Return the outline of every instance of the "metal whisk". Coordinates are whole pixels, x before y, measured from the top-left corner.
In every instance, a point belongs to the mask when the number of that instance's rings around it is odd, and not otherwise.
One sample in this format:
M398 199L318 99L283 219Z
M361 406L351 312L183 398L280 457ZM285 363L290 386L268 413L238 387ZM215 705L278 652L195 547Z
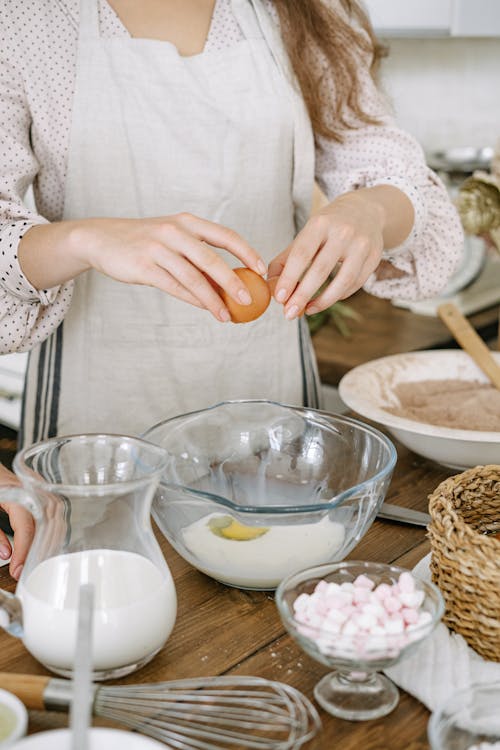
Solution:
M215 750L237 748L256 748L260 750L285 750L298 748L314 736L321 727L319 716L311 703L302 693L285 684L261 678L260 677L208 677L126 686L94 686L93 707L94 714L122 724L181 750ZM72 699L70 682L66 680L0 673L0 685L18 696L28 708L62 711L68 711Z

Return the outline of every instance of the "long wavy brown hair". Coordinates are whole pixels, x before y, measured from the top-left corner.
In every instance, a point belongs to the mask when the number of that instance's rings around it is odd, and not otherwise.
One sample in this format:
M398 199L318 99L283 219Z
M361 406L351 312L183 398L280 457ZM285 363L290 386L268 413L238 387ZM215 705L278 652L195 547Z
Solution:
M353 126L353 122L374 124L378 121L364 111L358 72L361 58L369 59L372 74L375 79L380 58L386 54L386 48L376 39L367 15L356 0L272 0L279 15L285 46L307 107L315 134L342 142L342 131Z

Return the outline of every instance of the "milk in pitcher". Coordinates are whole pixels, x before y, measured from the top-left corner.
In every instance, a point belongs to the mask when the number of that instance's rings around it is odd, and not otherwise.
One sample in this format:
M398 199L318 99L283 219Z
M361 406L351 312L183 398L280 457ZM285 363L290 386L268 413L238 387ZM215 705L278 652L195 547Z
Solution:
M26 579L21 578L17 591L23 605L24 645L45 666L62 674L71 671L74 659L77 629L79 588L82 583L94 584L93 645L93 671L113 670L147 661L164 645L173 628L176 615L176 594L171 576L166 577L147 557L131 552L107 549L97 549L55 556L45 560L35 567Z

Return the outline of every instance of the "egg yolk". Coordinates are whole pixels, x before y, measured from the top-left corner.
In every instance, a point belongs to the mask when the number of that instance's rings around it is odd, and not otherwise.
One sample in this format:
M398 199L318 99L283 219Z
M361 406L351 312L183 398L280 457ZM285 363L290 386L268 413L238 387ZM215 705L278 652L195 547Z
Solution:
M234 541L250 541L263 535L269 531L269 527L251 527L241 523L230 516L223 516L211 520L208 525L211 531L216 535Z

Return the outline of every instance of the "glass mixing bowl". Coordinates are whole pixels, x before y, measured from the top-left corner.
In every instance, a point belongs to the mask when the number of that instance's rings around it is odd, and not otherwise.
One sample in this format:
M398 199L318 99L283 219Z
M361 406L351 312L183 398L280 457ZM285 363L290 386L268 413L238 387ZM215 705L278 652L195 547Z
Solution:
M491 750L498 750L500 746L500 681L487 684L475 684L467 688L453 693L431 716L428 726L428 736L432 750Z
M384 499L396 461L396 451L390 440L377 430L356 420L304 408L291 407L268 401L233 401L166 420L148 430L143 437L167 450L168 462L153 504L153 516L160 529L180 555L199 570L226 584L247 589L274 589L286 575L308 566L343 559L367 531Z
M314 689L315 700L330 714L349 720L369 720L385 716L395 708L399 699L398 689L388 678L379 672L393 665L409 653L430 634L441 618L444 610L443 599L437 587L412 575L416 591L422 592L419 613L426 613L425 620L398 632L377 632L373 626L365 633L358 613L356 625L346 628L346 620L333 616L346 611L339 595L327 606L336 611L320 624L303 615L299 607L294 605L301 595L311 595L319 583L352 585L359 576L370 578L376 588L381 584L393 585L398 582L401 574L410 572L388 564L358 561L348 561L318 566L293 574L281 582L276 592L276 604L285 627L305 652L315 660L335 670L321 679Z

